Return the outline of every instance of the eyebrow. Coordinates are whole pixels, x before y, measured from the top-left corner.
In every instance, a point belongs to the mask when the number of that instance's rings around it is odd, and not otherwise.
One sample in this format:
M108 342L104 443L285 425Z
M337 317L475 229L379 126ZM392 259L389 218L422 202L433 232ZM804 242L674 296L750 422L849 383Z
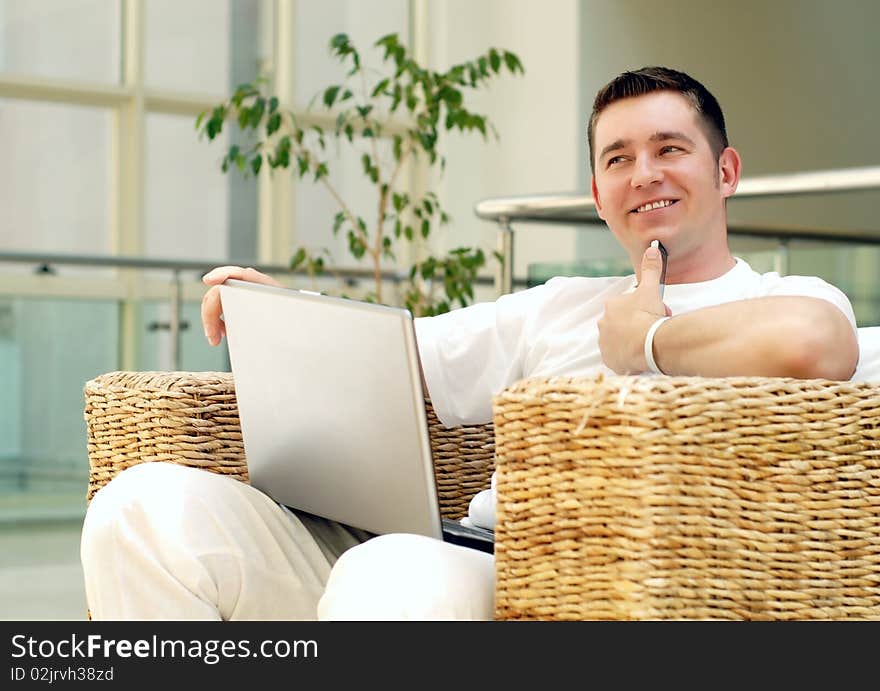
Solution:
M686 142L692 146L696 145L690 137L679 131L658 131L648 139L652 142L658 142L672 140L678 140ZM603 159L610 152L622 149L631 143L631 140L618 139L603 148L599 156L599 160Z
M682 132L676 131L660 131L652 135L649 139L649 141L655 142L671 140L679 140L684 141L691 145L695 144L693 140Z

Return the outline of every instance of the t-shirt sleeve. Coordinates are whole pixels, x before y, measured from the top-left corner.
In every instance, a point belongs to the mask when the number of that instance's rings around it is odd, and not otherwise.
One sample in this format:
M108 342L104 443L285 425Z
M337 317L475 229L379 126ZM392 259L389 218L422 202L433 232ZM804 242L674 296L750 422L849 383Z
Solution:
M493 303L480 303L432 317L415 319L416 336L422 367L432 404L439 420L446 426L481 424L492 420L492 396L522 377L525 337L528 321L544 297L546 291L544 285L501 297Z
M765 274L763 284L765 296L784 296L782 295L813 297L823 299L836 306L846 317L852 325L853 330L857 333L857 324L850 300L840 289L818 277L793 275L782 277L772 274Z

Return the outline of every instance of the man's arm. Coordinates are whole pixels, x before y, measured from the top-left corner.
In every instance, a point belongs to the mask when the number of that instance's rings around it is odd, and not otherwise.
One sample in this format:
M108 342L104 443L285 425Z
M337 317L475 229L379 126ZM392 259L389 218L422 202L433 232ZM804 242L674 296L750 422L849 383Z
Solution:
M669 375L724 376L782 376L802 378L850 379L858 363L858 344L855 331L846 316L833 304L820 298L796 296L772 296L726 303L671 317L656 330L653 343L653 354L659 369ZM659 297L660 260L658 251L650 247L643 258L640 284L633 293L610 299L600 323L600 347L605 363L617 373L636 373L648 371L644 353L644 340L650 325L668 312Z
M855 371L858 359L858 342L850 322L838 308L826 300L812 297L775 296L734 302L706 308L672 318L660 326L654 337L654 358L661 371L670 375L730 376L779 376L801 378L849 379Z

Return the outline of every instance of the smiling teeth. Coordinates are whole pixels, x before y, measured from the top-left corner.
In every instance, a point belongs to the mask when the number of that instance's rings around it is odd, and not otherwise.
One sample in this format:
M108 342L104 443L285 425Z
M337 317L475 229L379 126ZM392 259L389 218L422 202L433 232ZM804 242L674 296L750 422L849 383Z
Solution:
M640 206L636 209L636 213L640 213L646 211L667 207L673 204L675 202L672 200L662 200Z

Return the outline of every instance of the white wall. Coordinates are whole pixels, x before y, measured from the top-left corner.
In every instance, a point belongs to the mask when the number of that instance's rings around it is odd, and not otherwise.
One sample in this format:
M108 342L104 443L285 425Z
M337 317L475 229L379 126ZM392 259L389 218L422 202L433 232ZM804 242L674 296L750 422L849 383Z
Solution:
M447 247L480 245L490 252L495 248L495 224L477 218L473 208L479 200L490 197L527 194L577 191L578 152L575 138L578 131L578 3L574 0L484 0L480 1L452 0L429 3L429 60L434 69L445 69L456 63L477 57L493 46L515 52L524 64L525 76L512 77L505 73L487 88L466 96L475 110L489 116L498 130L500 140L483 141L478 135L450 135L446 147L448 165L438 191L453 219L446 238ZM554 261L574 255L575 235L569 228L529 226L528 231L516 233L514 275L524 275L529 262Z

